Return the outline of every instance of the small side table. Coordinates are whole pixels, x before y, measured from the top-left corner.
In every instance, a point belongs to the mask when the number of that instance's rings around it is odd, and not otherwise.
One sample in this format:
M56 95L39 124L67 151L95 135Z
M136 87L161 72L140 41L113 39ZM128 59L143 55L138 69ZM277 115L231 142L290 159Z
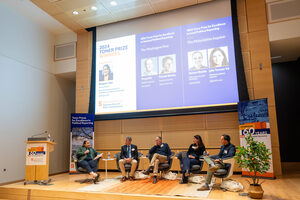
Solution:
M105 161L105 179L107 179L107 174L108 176L107 171L107 162L109 161L116 160L113 158L109 158L111 159L101 159Z

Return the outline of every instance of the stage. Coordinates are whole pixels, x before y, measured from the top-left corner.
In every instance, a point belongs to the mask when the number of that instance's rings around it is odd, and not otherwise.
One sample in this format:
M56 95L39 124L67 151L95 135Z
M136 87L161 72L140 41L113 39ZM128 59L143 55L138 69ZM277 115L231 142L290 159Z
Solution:
M105 172L100 172L101 176L101 180L99 184L86 183L82 184L74 181L76 180L86 178L88 175L82 174L70 175L67 173L51 176L52 181L50 185L39 185L31 184L25 185L21 182L0 186L0 199L12 199L17 200L19 199L34 200L73 199L90 199L113 200L122 199L139 200L143 199L148 200L180 200L203 199L209 200L210 199L250 199L246 196L239 196L239 192L223 192L220 187L220 179L217 179L212 189L208 194L207 197L201 197L201 193L196 190L199 186L199 184L192 184L192 183L181 185L178 180L159 180L156 184L152 184L152 178L143 180L120 182L120 173L116 172L109 172L108 179L103 179L105 176ZM300 199L300 173L294 173L285 175L274 180L266 180L263 184L263 188L265 192L264 199L283 199L288 200L295 199ZM248 181L240 175L233 175L231 178L238 181L243 184L244 188L243 192L247 192Z

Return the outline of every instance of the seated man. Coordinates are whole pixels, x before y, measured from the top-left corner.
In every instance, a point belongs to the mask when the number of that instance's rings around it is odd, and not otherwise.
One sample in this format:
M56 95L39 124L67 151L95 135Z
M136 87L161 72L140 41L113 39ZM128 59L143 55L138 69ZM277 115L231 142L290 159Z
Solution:
M154 175L153 182L154 185L157 181L158 167L160 163L167 163L171 155L171 151L168 144L166 143L162 143L162 138L159 136L157 136L155 141L156 143L149 151L150 156L152 153L153 155L150 164L147 170L143 172L143 173L147 175L150 173L150 169L154 167L153 172Z
M130 181L134 180L134 173L136 169L137 165L138 155L138 150L136 145L132 144L131 145L132 139L132 138L128 136L127 136L125 140L125 146L124 144L121 148L121 151L119 163L119 166L121 170L122 176L121 182L127 181L125 180L127 179L126 177L125 166L123 166L127 163L130 163L131 165L131 170L128 177Z
M212 176L215 171L222 168L225 168L225 164L221 161L224 159L234 157L236 150L235 146L234 145L230 143L230 136L225 134L221 136L221 143L222 145L219 154L210 157L208 156L204 156L204 160L208 165L208 169L207 173L206 180L205 184L201 187L197 189L198 191L209 190L209 185L211 182Z
M79 166L87 170L87 171L90 175L94 181L94 183L95 183L99 181L100 174L97 174L98 166L98 162L100 157L102 157L102 152L101 154L91 147L90 142L87 140L85 140L82 146L78 148L77 153L76 151L76 156L78 160L78 166Z

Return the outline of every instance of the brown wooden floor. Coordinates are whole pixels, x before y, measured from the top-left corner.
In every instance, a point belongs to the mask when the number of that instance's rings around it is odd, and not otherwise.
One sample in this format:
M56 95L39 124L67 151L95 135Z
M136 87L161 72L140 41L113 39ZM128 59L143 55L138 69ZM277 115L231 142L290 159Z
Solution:
M16 200L20 199L41 200L68 199L107 199L111 200L118 199L127 199L134 200L147 199L151 200L156 199L164 200L175 199L194 199L196 198L164 196L152 195L150 194L159 193L163 194L163 191L171 190L174 187L180 188L185 186L179 185L176 181L169 182L169 184L164 186L162 181L160 184L161 191L154 192L149 190L149 187L141 188L135 188L135 184L131 182L132 190L126 193L133 193L131 194L122 194L122 189L115 191L112 190L108 192L80 192L76 190L90 184L80 184L74 181L77 179L83 178L87 175L70 175L66 173L64 174L57 175L50 177L53 181L53 185L47 186L34 185L34 184L25 185L21 182L5 185L0 187L0 199L12 199ZM297 172L288 173L274 180L265 180L262 186L265 192L264 199L281 200L300 200L300 171ZM208 198L202 198L205 199L242 199L240 200L249 199L248 197L239 196L238 193L232 192L224 192L219 189L220 180L217 179L216 183ZM244 178L239 175L235 175L231 178L242 183L246 187L243 192L247 192L247 183L246 178ZM120 176L120 173L114 172L109 172L109 178ZM100 172L103 178L105 172ZM136 189L138 194L133 194Z

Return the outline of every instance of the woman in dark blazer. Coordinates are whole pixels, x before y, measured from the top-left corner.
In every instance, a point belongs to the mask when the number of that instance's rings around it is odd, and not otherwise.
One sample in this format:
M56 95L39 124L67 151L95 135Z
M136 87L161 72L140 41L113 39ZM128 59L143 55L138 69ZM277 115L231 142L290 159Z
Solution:
M202 157L204 150L205 152L205 147L203 143L202 139L200 135L195 135L193 139L193 144L191 144L188 150L187 155L187 156L183 158L182 179L180 182L181 184L185 183L189 183L188 182L187 174L189 174L190 167L193 165L200 164L200 160L199 159L201 155Z

